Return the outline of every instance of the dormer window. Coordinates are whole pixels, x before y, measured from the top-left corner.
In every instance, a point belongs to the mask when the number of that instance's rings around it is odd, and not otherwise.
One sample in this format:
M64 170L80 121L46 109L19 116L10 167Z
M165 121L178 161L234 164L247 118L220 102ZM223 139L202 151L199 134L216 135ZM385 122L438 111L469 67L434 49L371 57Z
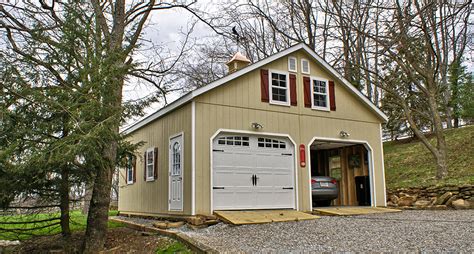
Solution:
M270 103L273 104L284 105L288 106L290 105L289 94L289 82L288 77L289 77L288 73L283 72L271 71L270 72L269 79Z
M302 59L301 62L301 70L303 74L310 74L310 68L309 61L306 59Z
M297 72L297 61L296 57L288 57L288 70L291 72Z

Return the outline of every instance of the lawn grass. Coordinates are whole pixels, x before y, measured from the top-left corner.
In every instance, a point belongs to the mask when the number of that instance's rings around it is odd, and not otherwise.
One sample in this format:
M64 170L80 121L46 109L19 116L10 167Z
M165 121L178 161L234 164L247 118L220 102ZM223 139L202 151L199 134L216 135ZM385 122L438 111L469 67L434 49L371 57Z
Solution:
M448 146L448 178L441 180L436 180L436 166L434 158L425 146L420 141L415 141L408 143L401 141L384 142L384 152L386 179L387 189L414 187L474 184L474 126L468 126L463 128L446 130L446 139ZM434 144L436 141L435 137L429 140Z
M59 217L59 213L42 213L44 214L25 215L3 216L0 217L0 240L25 240L35 236L54 235L60 233L61 229L59 224L49 227L45 227L50 224L59 222L59 218L52 221L35 223L33 224L28 222L45 220ZM86 229L87 217L79 211L72 211L70 225L71 231L83 231ZM109 228L114 228L123 226L123 224L117 222L109 221L108 224ZM118 211L110 211L108 216L113 216L117 215ZM1 224L6 222L17 222L19 223L14 225L10 224ZM11 232L12 229L20 229L15 232Z

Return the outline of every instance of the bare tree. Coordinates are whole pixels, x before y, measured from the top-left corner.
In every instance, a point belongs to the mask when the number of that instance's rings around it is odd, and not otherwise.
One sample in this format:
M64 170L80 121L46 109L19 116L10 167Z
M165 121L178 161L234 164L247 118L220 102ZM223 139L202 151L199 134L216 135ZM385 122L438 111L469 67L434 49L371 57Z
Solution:
M83 253L94 253L100 251L103 247L106 235L112 176L117 164L118 150L124 138L119 131L120 124L129 117L142 113L144 107L161 98L167 91L166 87L162 86L163 76L175 66L176 59L169 64L155 63L147 63L136 56L142 41L141 37L151 12L174 8L182 8L193 14L199 19L198 13L190 8L190 4L168 3L153 1L134 1L129 3L124 0L110 1L89 0L91 1L51 1L3 3L0 7L0 27L6 47L2 49L13 56L12 61L35 63L38 73L46 74L49 78L45 86L56 86L65 91L81 94L76 112L65 111L75 124L70 134L80 138L63 152L80 158L74 162L88 172L93 186L85 236L82 249ZM137 79L155 87L156 95L137 101L124 102L122 95L126 80Z

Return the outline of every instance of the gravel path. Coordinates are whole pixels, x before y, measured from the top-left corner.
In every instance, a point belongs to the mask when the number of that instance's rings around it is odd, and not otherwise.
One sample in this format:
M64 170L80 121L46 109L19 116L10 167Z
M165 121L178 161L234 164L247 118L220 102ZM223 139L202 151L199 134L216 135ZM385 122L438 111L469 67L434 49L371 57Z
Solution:
M205 229L193 230L183 226L180 231L209 246L221 252L243 252L248 253L261 252L270 253L307 252L417 252L474 252L474 210L449 210L447 211L404 211L400 213L392 213L345 217L335 217L323 216L319 219L310 221L276 223L255 225L233 226L222 223Z

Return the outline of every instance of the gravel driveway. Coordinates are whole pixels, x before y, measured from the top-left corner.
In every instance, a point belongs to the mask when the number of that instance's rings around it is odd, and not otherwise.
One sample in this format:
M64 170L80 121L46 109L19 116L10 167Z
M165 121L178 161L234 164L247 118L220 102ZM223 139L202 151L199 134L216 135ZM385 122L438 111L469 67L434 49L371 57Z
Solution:
M319 219L310 221L288 222L255 225L233 226L222 223L205 229L193 230L183 227L180 231L209 246L221 252L244 252L248 253L261 252L270 253L307 252L340 252L344 251L363 252L420 252L474 252L474 210L449 210L445 211L405 211L398 213L377 214L345 217L337 217L323 216Z

